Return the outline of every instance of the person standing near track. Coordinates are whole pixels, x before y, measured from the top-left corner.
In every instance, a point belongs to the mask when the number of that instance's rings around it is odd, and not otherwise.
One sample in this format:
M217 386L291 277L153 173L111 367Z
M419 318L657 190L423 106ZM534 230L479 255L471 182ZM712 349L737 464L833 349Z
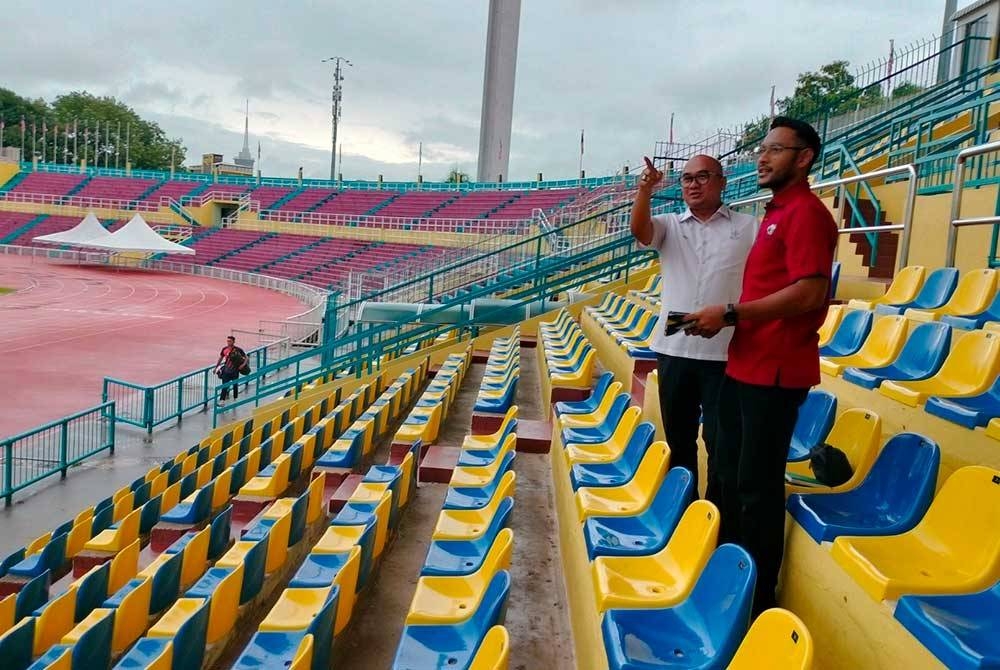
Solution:
M224 404L228 398L230 384L232 387L234 400L238 398L238 383L235 383L239 376L240 370L247 363L247 356L244 350L235 345L235 337L230 334L227 338L227 344L220 352L215 368L216 374L220 377L222 384L219 405Z

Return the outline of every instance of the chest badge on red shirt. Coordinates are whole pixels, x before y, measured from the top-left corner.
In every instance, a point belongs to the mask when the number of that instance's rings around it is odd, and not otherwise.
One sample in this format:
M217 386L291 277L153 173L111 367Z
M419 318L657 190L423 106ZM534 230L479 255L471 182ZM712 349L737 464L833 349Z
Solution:
M768 225L766 229L766 234L770 236L773 235L774 231L776 230L777 224L773 223L769 225Z

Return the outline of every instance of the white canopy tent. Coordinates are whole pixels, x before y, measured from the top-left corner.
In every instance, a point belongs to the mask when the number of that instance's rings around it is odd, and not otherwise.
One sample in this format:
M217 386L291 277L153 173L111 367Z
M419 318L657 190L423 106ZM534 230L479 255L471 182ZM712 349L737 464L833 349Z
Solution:
M195 254L195 250L164 238L154 231L139 214L135 214L127 224L113 233L108 232L100 223L93 213L89 213L76 227L66 231L35 237L34 241L56 243L88 248L119 252L131 251L135 252Z
M68 230L35 237L32 241L41 242L63 244L78 246L92 246L91 242L96 243L103 242L113 235L105 229L93 213L88 213L84 219L74 227Z
M131 251L161 253L195 254L195 250L164 238L150 228L146 221L137 212L127 224L102 240L86 242L86 246L115 251Z

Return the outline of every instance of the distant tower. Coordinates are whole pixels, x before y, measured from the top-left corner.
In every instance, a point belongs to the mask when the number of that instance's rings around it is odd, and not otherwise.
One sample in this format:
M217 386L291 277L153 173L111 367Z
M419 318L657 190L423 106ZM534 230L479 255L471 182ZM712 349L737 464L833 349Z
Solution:
M249 143L248 124L248 119L249 115L248 110L248 99L246 103L245 130L243 147L239 154L234 159L234 163L239 166L250 168L252 172L255 161L250 151Z
M501 174L504 180L508 179L511 131L521 0L490 0L486 49L477 176L477 181L485 182L496 181Z

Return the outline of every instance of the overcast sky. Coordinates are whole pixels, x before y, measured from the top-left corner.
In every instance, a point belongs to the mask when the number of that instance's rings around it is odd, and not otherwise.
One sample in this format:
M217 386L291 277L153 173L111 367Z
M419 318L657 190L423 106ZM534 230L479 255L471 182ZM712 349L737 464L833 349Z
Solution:
M475 174L488 0L335 0L282 3L226 0L103 0L92 5L74 0L6 0L4 14L10 23L0 43L0 85L24 95L49 99L72 89L114 95L186 143L190 163L206 152L221 152L229 161L242 146L243 98L249 98L252 153L260 141L264 175L292 176L301 164L307 177L329 177L331 67L319 60L341 54L355 63L346 72L341 130L344 178L416 179L418 144L422 140L424 179L441 180L452 166ZM772 83L779 98L792 93L797 74L840 58L857 67L887 54L890 39L901 45L939 33L945 0L902 0L880 3L862 0L523 0L511 149L510 179L532 179L539 170L549 179L574 177L578 168L580 130L586 129L584 167L590 175L608 174L652 151L653 142L666 138L669 114L675 112L675 140L693 142L767 111Z

